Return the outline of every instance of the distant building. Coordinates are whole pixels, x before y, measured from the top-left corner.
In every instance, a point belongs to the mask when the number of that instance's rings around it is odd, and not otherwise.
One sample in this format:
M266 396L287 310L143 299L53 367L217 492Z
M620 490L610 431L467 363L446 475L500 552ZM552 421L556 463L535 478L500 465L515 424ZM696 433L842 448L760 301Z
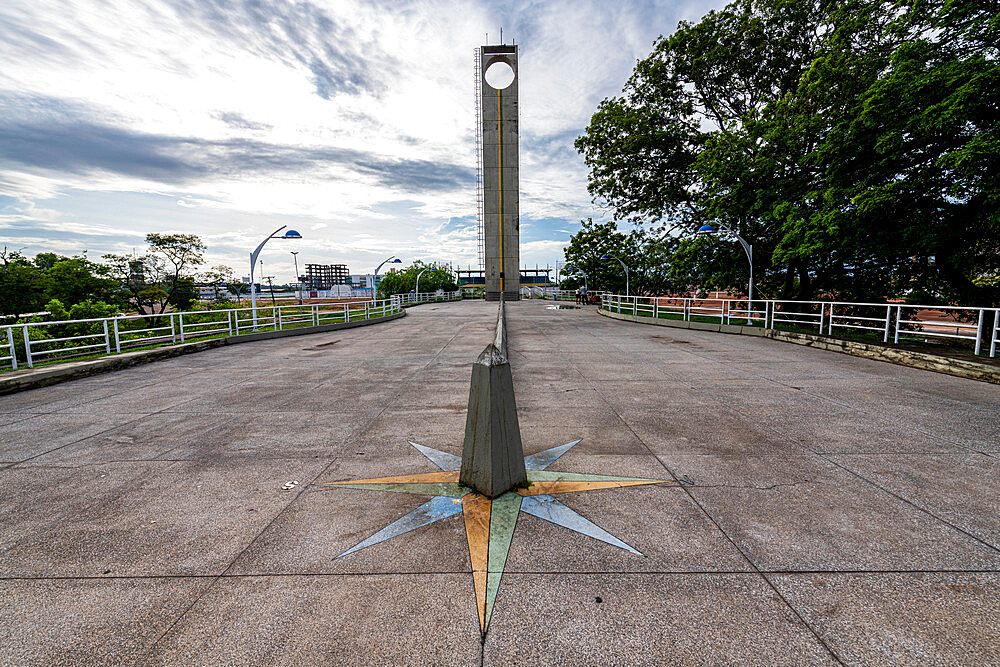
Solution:
M196 290L198 295L198 299L202 301L208 301L217 299L223 291L228 291L213 285L214 286L196 286Z
M345 264L322 265L318 264L305 264L305 274L301 277L304 290L327 290L336 285L350 284L350 276L348 268Z
M379 274L377 277L372 274L352 274L349 278L349 282L354 289L359 290L371 290L373 285L377 287L385 276L396 272L395 269L390 269L385 273Z
M527 286L549 286L554 284L550 277L551 268L538 268L532 269L524 268L519 271L519 277L520 285ZM486 287L486 281L485 271L481 269L458 269L456 272L458 276L458 283L459 287Z
M373 280L373 274L352 274L349 278L350 283L354 289L371 289Z

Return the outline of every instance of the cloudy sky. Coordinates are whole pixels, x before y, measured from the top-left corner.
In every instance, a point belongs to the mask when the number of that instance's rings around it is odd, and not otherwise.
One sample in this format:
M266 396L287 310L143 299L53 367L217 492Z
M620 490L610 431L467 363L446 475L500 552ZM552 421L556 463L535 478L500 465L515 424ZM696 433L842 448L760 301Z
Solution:
M294 274L289 250L298 250L300 263L347 263L353 273L369 272L386 256L476 265L475 174L473 49L502 34L520 48L522 263L552 265L583 217L606 218L586 192L586 169L572 145L602 98L618 94L638 58L647 56L656 37L725 3L717 0L609 2L605 0L483 2L472 0L75 0L5 0L0 3L0 244L30 255L46 250L66 254L142 251L146 232L197 233L208 243L208 264L227 264L246 275L249 250L281 224L302 232L304 241L271 241L261 255L266 273L285 282Z

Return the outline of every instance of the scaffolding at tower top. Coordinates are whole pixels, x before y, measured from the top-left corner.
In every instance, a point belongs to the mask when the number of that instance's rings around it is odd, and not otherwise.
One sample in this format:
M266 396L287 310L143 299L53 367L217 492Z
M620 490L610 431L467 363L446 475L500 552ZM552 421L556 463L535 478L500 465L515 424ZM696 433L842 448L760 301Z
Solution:
M476 163L477 241L477 253L480 269L485 269L484 198L482 153L483 127L482 129L481 100L482 93L481 84L481 49L477 46L474 50L474 68L475 116L476 120L475 129Z

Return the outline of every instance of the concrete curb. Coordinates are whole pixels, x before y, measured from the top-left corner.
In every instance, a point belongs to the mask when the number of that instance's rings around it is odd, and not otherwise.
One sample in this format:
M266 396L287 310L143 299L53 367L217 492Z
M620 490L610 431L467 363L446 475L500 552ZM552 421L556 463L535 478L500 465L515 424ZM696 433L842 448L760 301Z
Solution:
M963 359L959 359L875 344L830 338L813 334L806 334L734 325L653 318L609 311L599 308L598 313L609 318L651 325L743 335L751 335L872 359L994 384L1000 384L1000 369L992 365Z
M10 372L0 377L0 395L8 394L46 386L84 377L113 371L156 361L229 345L354 328L398 319L405 316L404 312L357 322L338 323L271 332L263 332L212 339L159 348L129 352L113 356Z

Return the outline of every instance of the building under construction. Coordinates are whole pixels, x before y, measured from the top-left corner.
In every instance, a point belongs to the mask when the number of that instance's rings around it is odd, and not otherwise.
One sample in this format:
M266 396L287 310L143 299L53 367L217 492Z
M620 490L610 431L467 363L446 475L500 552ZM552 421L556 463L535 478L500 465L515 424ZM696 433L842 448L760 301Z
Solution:
M350 276L348 267L344 264L323 265L319 264L305 264L305 273L302 277L303 288L307 290L327 290L336 285L350 284Z

